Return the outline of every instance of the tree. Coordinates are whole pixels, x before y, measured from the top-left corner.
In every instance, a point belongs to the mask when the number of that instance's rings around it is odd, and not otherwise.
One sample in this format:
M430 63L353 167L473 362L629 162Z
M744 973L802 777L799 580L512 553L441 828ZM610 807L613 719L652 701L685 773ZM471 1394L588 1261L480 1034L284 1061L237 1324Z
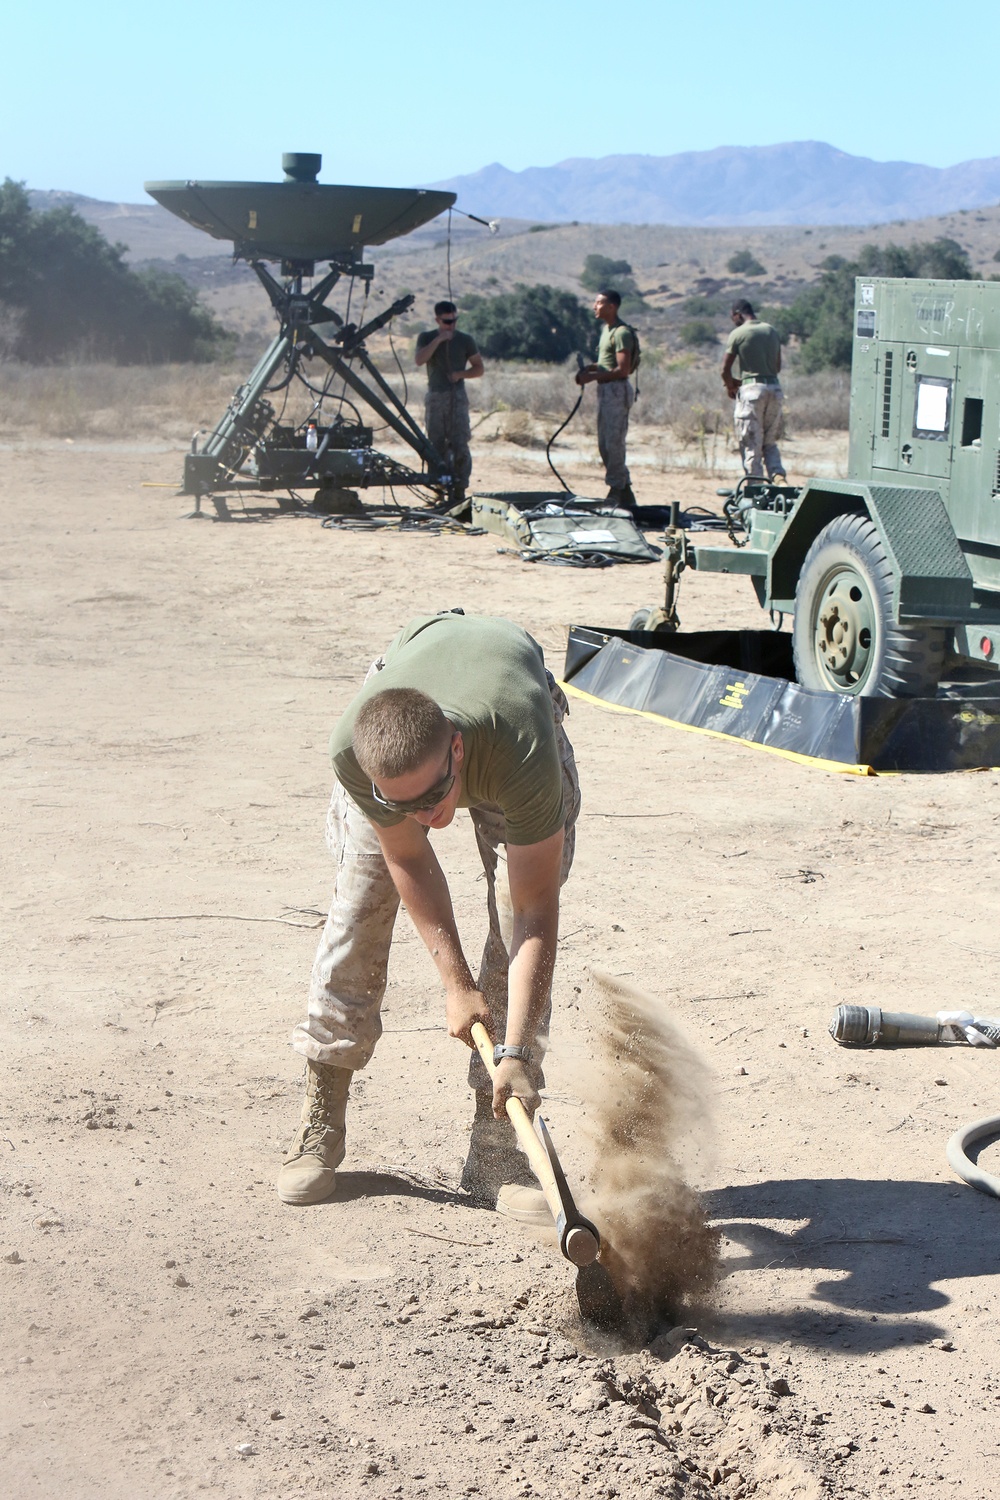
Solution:
M743 249L733 254L726 263L728 271L734 275L757 276L766 274L764 266L760 263L749 249Z
M214 359L231 348L231 337L198 300L197 292L178 276L160 271L133 272L124 262L125 245L111 243L71 207L40 213L33 211L24 185L7 178L0 189L0 304L17 327L10 347L14 356L34 364L69 358L104 359L123 364Z
M529 286L519 283L512 292L489 297L473 295L462 300L463 326L476 340L481 352L489 358L560 363L577 351L587 351L596 344L595 321L572 294L544 284Z
M700 345L714 344L718 342L714 327L710 322L700 319L695 319L682 323L678 330L678 335L682 343L689 347Z
M801 366L808 374L824 368L850 368L853 351L853 320L856 276L923 277L958 280L972 279L972 271L967 252L955 241L944 236L934 241L915 243L906 248L892 243L882 247L866 243L855 262L845 261L838 257L827 257L826 268L818 282L804 290L788 308L769 310L768 317L785 341L792 333L802 340Z
M585 289L595 293L608 289L618 290L622 298L621 310L627 314L645 310L647 306L637 287L631 265L628 261L614 259L595 253L587 255L579 279Z

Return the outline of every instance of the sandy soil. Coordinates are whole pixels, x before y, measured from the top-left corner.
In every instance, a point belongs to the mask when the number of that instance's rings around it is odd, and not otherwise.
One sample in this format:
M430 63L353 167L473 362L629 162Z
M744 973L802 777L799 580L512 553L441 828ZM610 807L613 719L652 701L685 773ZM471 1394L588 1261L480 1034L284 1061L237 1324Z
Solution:
M16 1500L218 1497L627 1496L923 1496L940 1484L981 1500L998 1492L997 1205L951 1178L943 1150L954 1127L998 1108L995 1055L963 1049L845 1052L828 1039L826 1021L841 1000L926 1012L959 1000L994 1013L1000 801L996 774L865 779L823 774L752 751L575 703L570 724L586 798L575 872L565 894L547 1114L574 1180L590 1170L573 1076L600 1039L595 967L652 993L714 1073L715 1148L698 1181L722 1237L726 1278L683 1332L636 1351L605 1344L579 1324L570 1268L544 1238L464 1203L456 1187L471 1115L463 1049L446 1038L433 966L403 918L394 951L383 1041L350 1109L348 1160L337 1199L305 1212L280 1205L271 1184L300 1105L300 1069L289 1047L331 875L321 833L329 786L325 738L370 658L411 614L456 605L507 614L535 632L558 671L568 622L621 623L660 593L656 568L573 573L498 557L494 537L339 534L268 504L229 525L181 521L185 501L139 484L177 476L177 453L72 449L0 453L5 520L3 576L4 1028L0 1298L3 1492ZM485 928L474 846L465 816L438 841L471 953ZM752 595L737 578L687 580L681 607L687 627L758 622ZM484 488L538 484L535 459L493 446L478 459ZM642 497L704 500L710 479L650 471Z

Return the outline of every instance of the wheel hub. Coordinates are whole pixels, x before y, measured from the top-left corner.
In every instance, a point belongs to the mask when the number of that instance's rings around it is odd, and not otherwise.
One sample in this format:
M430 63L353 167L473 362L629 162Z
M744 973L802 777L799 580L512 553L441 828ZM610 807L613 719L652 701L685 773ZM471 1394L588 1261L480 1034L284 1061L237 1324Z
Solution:
M814 636L816 659L832 686L841 691L857 690L863 683L870 668L876 632L873 602L864 578L851 567L842 567L829 577L821 593Z

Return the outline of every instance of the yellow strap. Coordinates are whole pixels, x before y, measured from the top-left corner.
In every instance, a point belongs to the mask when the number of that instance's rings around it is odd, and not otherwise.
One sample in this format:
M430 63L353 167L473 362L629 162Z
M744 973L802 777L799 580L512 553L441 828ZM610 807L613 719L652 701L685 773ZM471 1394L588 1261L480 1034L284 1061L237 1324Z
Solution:
M564 681L559 681L559 686L568 694L610 711L635 715L659 724L740 744L784 758L813 769L864 776L875 776L879 774L869 764L849 764L806 755L771 745L766 745L720 731L687 724L657 713L621 706L599 698Z

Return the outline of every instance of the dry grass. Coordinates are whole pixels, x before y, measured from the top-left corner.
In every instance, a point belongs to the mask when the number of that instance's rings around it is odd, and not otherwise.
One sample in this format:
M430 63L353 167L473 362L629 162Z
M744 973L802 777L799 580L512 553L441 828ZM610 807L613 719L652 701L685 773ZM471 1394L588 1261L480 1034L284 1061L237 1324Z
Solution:
M105 365L29 366L0 362L0 439L36 437L188 441L193 431L213 427L248 370L245 365L175 365L127 368ZM633 411L634 423L670 430L683 445L705 445L731 427L732 409L714 368L658 366L644 362L640 377L641 396ZM575 365L558 366L490 365L485 378L469 385L470 402L477 413L501 412L503 431L515 441L526 441L535 424L551 432L568 413L579 392L573 381ZM796 375L785 376L786 425L790 433L848 428L849 378L844 374ZM596 409L593 392L587 391L574 430L593 433ZM420 419L424 383L418 371L408 376L410 407ZM288 416L306 416L309 399L302 390L289 404ZM394 365L385 369L386 377L402 396L402 381Z

